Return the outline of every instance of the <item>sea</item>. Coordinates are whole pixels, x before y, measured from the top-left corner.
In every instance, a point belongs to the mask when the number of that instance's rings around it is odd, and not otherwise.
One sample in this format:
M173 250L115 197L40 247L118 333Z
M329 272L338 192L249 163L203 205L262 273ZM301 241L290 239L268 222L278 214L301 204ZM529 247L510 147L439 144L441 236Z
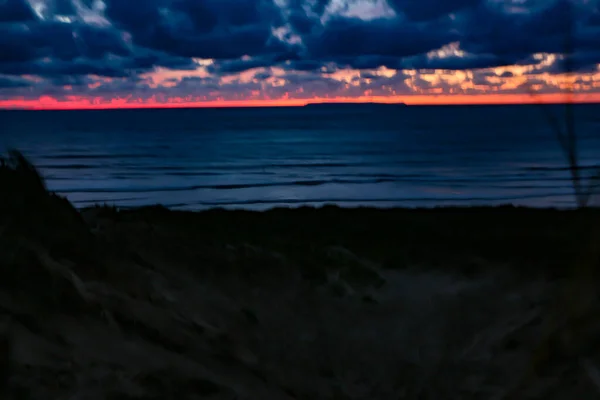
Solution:
M557 131L564 132L564 106L538 105L488 106L390 106L366 104L273 108L168 109L61 111L0 110L0 152L14 147L20 150L38 167L50 190L65 196L78 207L107 204L125 208L159 204L175 209L201 210L214 207L256 209L334 204L339 206L410 207L505 205L566 208L575 205L566 157L557 139ZM600 163L600 105L576 105L575 110L578 151L582 173L592 176Z

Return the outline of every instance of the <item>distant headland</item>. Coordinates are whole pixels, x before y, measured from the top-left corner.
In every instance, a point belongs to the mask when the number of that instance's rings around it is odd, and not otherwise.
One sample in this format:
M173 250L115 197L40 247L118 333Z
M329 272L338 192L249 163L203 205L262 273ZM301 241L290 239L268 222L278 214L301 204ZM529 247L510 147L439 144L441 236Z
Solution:
M366 102L310 102L303 107L318 108L363 108L368 107L373 108L378 107L394 108L401 107L408 107L407 103L388 103Z

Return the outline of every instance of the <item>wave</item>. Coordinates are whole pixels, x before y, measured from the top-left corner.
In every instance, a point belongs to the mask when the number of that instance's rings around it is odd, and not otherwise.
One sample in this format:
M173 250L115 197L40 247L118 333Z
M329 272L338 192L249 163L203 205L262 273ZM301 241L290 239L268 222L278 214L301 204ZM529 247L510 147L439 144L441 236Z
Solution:
M217 207L271 205L275 204L290 205L331 204L341 205L350 203L357 204L382 203L398 204L407 203L431 204L440 203L447 203L466 204L476 202L509 202L532 199L541 199L550 198L554 200L563 199L571 199L573 194L557 193L548 193L544 194L537 194L517 196L495 197L476 197L454 198L404 197L370 198L357 198L353 199L343 198L317 198L295 199L254 199L234 201L206 201L183 203L162 204L169 208L185 207Z
M115 204L116 202L135 201L145 201L149 200L148 198L130 197L125 197L121 198L100 199L78 200L70 200L70 202L74 204L83 206L87 205L108 204Z
M404 161L376 162L301 162L279 163L269 163L261 164L257 163L245 164L238 163L234 164L198 165L161 165L129 164L107 165L85 163L65 164L55 164L39 163L37 165L40 170L65 169L96 169L101 168L109 170L116 168L126 170L142 170L151 173L162 173L175 171L179 173L190 173L194 170L209 173L217 173L217 171L262 171L272 169L324 168L392 167L404 167L416 165L431 165L430 161L409 160ZM92 156L87 159L95 159ZM96 159L102 159L98 156Z
M540 171L561 172L570 171L572 168L568 166L562 166L558 167L552 166L539 166L534 167L526 167L522 169L529 171ZM600 165L581 165L574 169L582 171L586 171L588 170L593 171L597 171L600 169Z
M279 181L248 183L189 185L165 187L127 187L81 188L83 187L55 189L59 193L63 194L86 193L156 193L181 192L203 190L235 190L257 188L280 187L314 187L328 185L357 185L391 183L404 183L430 185L437 187L441 186L455 188L504 189L562 189L569 188L571 184L571 178L522 179L511 177L493 180L488 178L443 178L433 179L415 175L413 176L377 177L370 179L335 179ZM48 177L47 180L50 184L54 181L64 182L69 180L67 179ZM563 184L549 185L538 184L545 182L555 182ZM123 180L127 178L119 177L119 179L111 178L117 180Z
M374 184L395 181L385 178L380 179L364 180L312 180L281 182L268 182L241 184L226 184L204 185L194 185L173 187L137 188L89 188L65 189L57 190L57 193L67 194L80 193L147 193L170 192L190 191L206 189L209 190L229 190L268 187L310 186L319 186L329 184Z
M70 170L93 169L102 169L106 167L101 165L87 164L79 164L57 165L50 165L40 164L36 167L43 173L50 170Z
M154 159L159 158L158 154L143 154L138 153L114 154L95 154L77 153L72 154L50 155L41 156L36 158L42 160L68 160L79 159L83 160L88 159L96 159L100 160L109 159L138 159L149 158Z

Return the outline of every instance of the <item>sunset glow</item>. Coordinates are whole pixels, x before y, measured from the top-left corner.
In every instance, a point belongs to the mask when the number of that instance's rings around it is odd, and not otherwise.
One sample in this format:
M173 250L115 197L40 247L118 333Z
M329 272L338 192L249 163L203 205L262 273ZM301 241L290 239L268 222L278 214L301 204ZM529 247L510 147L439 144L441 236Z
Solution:
M100 0L90 3L66 0L70 7L58 7L59 1L13 0L0 5L0 51L0 108L39 109L66 109L297 106L313 102L370 102L418 104L501 104L520 103L600 102L600 2L587 0L508 0L502 4L492 0L427 0L420 6L402 0L321 0L317 2L281 0L242 0L231 3L213 0L164 2L162 9L155 0L127 5L120 0ZM574 52L567 57L563 49L566 9L577 20ZM574 72L566 76L563 67L568 57ZM139 25L140 12L150 20Z
M50 97L45 97L35 100L0 100L0 108L11 109L53 110L118 109L156 108L211 108L234 107L291 107L304 106L310 103L381 103L385 104L402 103L409 105L490 105L513 104L559 104L567 102L567 97L563 94L546 94L534 97L528 95L508 94L488 95L416 95L408 97L393 96L316 98L308 100L298 99L257 100L188 101L181 99L175 99L171 102L159 102L152 98L144 100L133 101L129 99L112 99L108 101L103 99L75 98L60 100ZM600 103L600 93L579 93L572 96L572 101L578 103Z

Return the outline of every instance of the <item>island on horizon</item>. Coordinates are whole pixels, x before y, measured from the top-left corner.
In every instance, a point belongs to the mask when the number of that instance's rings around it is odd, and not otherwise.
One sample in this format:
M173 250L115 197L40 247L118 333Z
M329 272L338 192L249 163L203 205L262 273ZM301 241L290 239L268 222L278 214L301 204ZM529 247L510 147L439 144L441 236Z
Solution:
M310 102L306 104L305 103L304 107L317 108L354 108L377 107L409 107L409 105L405 103L401 102L393 103L371 102Z

